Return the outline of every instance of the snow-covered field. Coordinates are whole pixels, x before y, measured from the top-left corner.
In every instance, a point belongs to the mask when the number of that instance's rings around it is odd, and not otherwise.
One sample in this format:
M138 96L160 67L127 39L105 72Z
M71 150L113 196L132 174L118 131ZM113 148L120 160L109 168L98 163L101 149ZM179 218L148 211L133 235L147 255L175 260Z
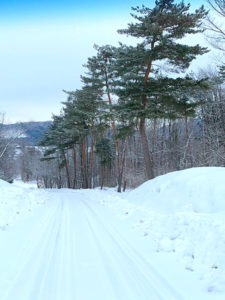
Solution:
M111 189L99 190L37 190L35 185L25 186L21 183L9 184L0 180L0 300L7 300L117 300L150 300L165 299L208 300L225 299L225 168L195 168L168 174L147 182L135 190L120 194Z

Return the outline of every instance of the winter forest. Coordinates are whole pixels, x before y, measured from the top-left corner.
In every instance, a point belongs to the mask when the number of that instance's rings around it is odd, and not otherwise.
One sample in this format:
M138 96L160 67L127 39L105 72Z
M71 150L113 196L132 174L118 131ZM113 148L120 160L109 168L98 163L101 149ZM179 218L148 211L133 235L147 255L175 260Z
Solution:
M128 44L120 43L117 47L109 45L94 45L95 55L88 58L81 76L82 88L71 91L64 91L68 99L63 102L60 115L54 115L52 122L37 145L30 146L20 139L22 127L10 137L4 133L4 115L2 114L0 133L0 178L10 181L19 176L25 181L41 179L45 188L69 188L73 189L103 187L117 187L118 192L138 186L145 181L169 172L193 167L212 166L225 166L225 112L224 59L216 65L202 65L197 72L187 72L188 67L193 63L197 57L205 54L210 50L198 44L194 45L184 44L183 37L193 39L196 35L204 35L211 48L216 48L223 56L225 49L225 30L211 17L211 13L218 13L224 22L225 14L225 4L223 0L208 0L211 10L207 11L203 6L193 12L189 4L180 2L157 0L151 8L144 6L132 8L133 23L127 24L127 28L118 29L119 34L127 36Z
M16 0L0 2L1 59L0 121L0 300L225 300L225 294L225 40L225 0L191 0L191 4L178 0L116 0L112 1L92 0L80 1L62 0ZM9 122L8 115L16 121ZM128 17L120 17L126 11Z

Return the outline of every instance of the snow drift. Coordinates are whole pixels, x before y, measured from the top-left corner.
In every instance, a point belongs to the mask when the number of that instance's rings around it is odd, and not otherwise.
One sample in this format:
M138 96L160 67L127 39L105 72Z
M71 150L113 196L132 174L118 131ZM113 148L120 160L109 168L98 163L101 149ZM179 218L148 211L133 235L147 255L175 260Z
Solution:
M152 210L162 212L193 211L197 213L212 213L225 211L225 168L219 167L204 167L200 168L194 168L170 173L158 177L152 180L146 182L130 193L127 199L130 201L137 202Z
M140 235L149 242L150 251L161 253L169 253L182 263L187 272L191 272L201 280L200 282L203 290L213 294L213 299L216 299L215 294L224 295L225 291L225 195L225 168L219 167L201 167L174 172L160 176L152 180L146 182L134 190L117 197L113 196L111 200L105 196L105 205L107 205L115 210L117 214Z
M42 204L45 200L45 196L41 197L36 197L38 190L34 188L28 189L24 187L16 184L10 184L6 181L0 180L0 230L6 230L8 226L12 224L18 218L25 214L30 213L35 206ZM43 191L39 191L39 193L43 193Z

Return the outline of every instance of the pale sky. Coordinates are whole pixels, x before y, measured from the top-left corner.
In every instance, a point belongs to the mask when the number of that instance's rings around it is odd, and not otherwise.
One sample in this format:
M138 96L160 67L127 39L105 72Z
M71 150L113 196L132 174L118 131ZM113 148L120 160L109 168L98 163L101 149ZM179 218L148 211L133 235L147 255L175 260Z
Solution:
M118 41L127 42L127 37L117 34L117 29L125 28L130 19L130 7L143 4L151 6L155 1L141 1L137 0L125 1L114 0L113 2L101 1L72 1L68 0L62 1L54 0L1 0L0 7L0 61L1 65L0 72L0 112L5 112L7 122L11 123L21 121L42 121L51 119L52 113L58 114L62 106L61 102L66 100L66 96L61 90L75 90L81 87L80 76L84 71L82 64L86 63L87 58L95 54L93 43L100 45L109 44L117 45ZM195 61L193 69L200 65L206 65L211 61L212 54ZM198 37L195 42L207 45L203 38ZM192 0L194 6L199 7L202 2L197 3Z

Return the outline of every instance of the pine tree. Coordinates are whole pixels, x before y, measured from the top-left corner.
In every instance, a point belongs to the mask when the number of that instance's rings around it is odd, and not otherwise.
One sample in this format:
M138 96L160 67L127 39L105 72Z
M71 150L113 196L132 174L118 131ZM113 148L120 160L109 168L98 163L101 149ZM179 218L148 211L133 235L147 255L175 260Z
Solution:
M170 69L170 73L175 72L185 71L196 56L206 53L208 49L198 46L190 46L182 44L179 40L189 34L195 34L202 31L200 28L202 20L207 14L203 6L193 13L189 13L190 6L183 3L175 4L173 0L160 0L155 2L155 7L152 9L144 6L131 9L135 12L131 16L136 20L136 23L129 23L127 29L119 30L119 33L138 38L143 40L136 47L121 45L117 51L117 59L114 66L117 73L118 82L118 86L115 90L120 99L121 111L127 118L135 120L139 127L147 177L149 179L154 177L153 168L153 162L149 150L145 127L145 119L167 117L170 115L174 116L176 112L175 108L179 101L176 97L178 93L175 88L180 84L184 86L191 82L188 78L180 78L176 79L172 76L162 76L162 62L167 63Z
M99 156L100 160L101 170L101 190L103 187L104 183L104 179L106 175L105 173L105 169L109 166L110 166L114 156L113 146L110 139L108 138L102 137L97 141L96 146L95 153Z
M94 47L97 51L97 55L90 58L85 66L88 71L85 76L81 76L82 81L86 84L91 84L93 88L97 89L99 88L103 91L102 97L102 101L107 101L109 110L108 119L111 125L113 135L115 151L115 171L118 187L119 185L119 166L120 162L119 155L119 142L117 136L116 120L113 109L112 89L114 77L113 61L115 60L115 52L116 48L108 45L100 47L96 45Z
M93 160L94 152L95 136L105 128L105 119L107 114L107 110L105 104L102 100L102 93L101 88L96 88L96 86L91 85L87 84L81 89L74 92L66 92L69 96L67 102L64 102L64 107L65 129L72 138L72 145L77 144L80 146L80 150L82 163L83 187L88 188L86 187L92 188L93 168ZM90 150L86 156L86 145L89 149L89 136L90 138Z
M46 147L46 149L44 153L44 158L42 158L42 161L47 160L51 160L53 159L58 161L59 163L59 169L64 168L65 168L67 183L67 187L71 189L71 183L69 171L68 160L66 156L66 151L69 149L70 145L70 140L69 142L70 137L66 134L65 128L64 119L62 115L60 116L53 116L53 122L49 129L46 131L44 136L41 142L40 141L40 146L42 146Z

